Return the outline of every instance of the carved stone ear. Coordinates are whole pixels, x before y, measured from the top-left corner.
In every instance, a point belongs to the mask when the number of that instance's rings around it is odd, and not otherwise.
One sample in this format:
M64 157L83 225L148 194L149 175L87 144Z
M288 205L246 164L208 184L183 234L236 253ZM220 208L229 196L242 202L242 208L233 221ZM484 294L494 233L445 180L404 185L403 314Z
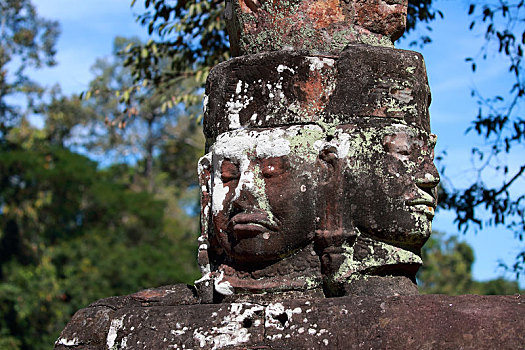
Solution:
M209 241L209 231L211 219L211 152L201 157L198 163L198 172L201 197L201 210L200 217L201 235L199 239L200 243L199 246L198 261L199 265L203 274L210 271L206 271L209 267L209 259L208 255Z
M320 151L319 158L322 162L325 167L333 169L337 168L338 159L337 150L334 146L327 146L329 147L325 147Z
M211 162L211 152L201 157L198 163L198 174L201 197L201 210L200 217L201 235L198 240L199 242L198 253L197 257L200 270L203 277L195 282L195 286L199 292L199 295L202 303L213 303L213 277L211 276L209 231L211 219L211 173L212 169Z
M326 235L331 236L331 232L335 232L341 229L340 195L341 191L341 174L339 170L339 160L337 154L337 149L331 145L327 145L320 150L318 161L320 172L319 177L318 200L317 209L318 225L317 238L320 248L332 244L326 240Z

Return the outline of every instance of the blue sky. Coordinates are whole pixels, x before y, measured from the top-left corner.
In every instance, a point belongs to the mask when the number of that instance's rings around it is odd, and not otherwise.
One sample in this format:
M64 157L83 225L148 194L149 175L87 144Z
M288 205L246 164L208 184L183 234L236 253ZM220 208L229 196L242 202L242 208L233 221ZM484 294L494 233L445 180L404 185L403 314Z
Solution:
M433 43L419 50L425 57L433 99L431 107L432 129L439 137L436 154L446 151L448 155L445 160L447 178L457 187L467 185L476 175L472 170L470 151L472 144L483 145L483 139L464 133L479 108L470 94L471 88L475 87L490 94L496 89L507 89L507 64L496 56L489 56L489 60L479 66L477 73L473 74L464 58L476 56L483 41L482 35L468 31L470 19L467 15L467 6L464 0L438 0L435 5L445 13L445 19L434 22L432 35ZM41 17L59 20L62 32L58 42L57 67L36 71L32 77L48 86L58 83L65 94L77 94L87 89L88 83L93 77L89 69L96 59L111 54L114 36L138 36L147 40L146 30L135 21L135 14L140 12L142 0L137 0L136 8L130 8L130 0L33 0ZM524 245L513 238L513 233L499 228L486 228L478 233L470 232L459 237L474 247L476 259L473 272L475 279L486 280L500 276L502 271L497 268L500 259L511 265L519 251L524 249ZM440 210L434 220L434 229L453 234L459 232L453 222L454 214ZM518 149L513 156L503 160L516 167L524 160ZM525 193L525 180L521 180L514 190L518 193ZM410 38L397 43L398 48L413 49L407 46ZM501 179L488 177L484 179L489 183L500 183ZM525 287L525 275L520 280L520 286Z

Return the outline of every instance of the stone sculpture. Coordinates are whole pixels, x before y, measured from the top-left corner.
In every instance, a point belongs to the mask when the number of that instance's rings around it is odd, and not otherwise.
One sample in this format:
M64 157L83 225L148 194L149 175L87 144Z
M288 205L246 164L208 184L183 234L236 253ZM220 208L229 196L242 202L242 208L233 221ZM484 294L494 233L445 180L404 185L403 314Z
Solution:
M407 6L407 0L279 0L275 1L261 0L226 0L225 17L227 21L232 55L248 54L285 49L302 50L307 50L311 53L338 53L350 43L363 43L367 44L393 47L393 42L401 36L405 29Z
M225 0L232 52L239 56L212 68L206 86L204 127L207 154L198 162L202 199L198 260L203 276L192 287L180 284L141 291L130 295L102 299L77 312L56 341L55 349L219 349L224 348L327 349L518 348L524 343L523 303L519 296L464 296L418 295L414 277L421 264L420 251L431 232L439 177L432 160L436 136L431 134L428 111L430 96L423 58L418 53L394 49L392 43L403 32L408 0Z
M407 1L341 1L319 0L270 1L227 0L226 14L233 53L241 56L220 64L211 71L206 88L204 126L208 152L198 163L202 193L202 232L198 259L204 277L195 283L204 302L260 298L282 298L288 295L317 297L356 294L380 295L417 294L415 275L421 263L420 249L430 235L439 176L433 162L433 150L436 138L430 131L428 108L430 96L423 59L418 53L394 49L391 42L403 34Z

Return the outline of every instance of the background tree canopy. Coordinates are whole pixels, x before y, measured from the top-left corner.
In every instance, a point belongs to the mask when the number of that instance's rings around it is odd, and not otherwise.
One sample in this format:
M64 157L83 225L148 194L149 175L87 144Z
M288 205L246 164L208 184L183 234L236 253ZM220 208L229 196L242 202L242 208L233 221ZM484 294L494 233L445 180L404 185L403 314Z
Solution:
M62 94L59 87L44 88L34 82L30 73L40 67L54 64L59 23L41 18L30 0L0 0L0 210L0 349L48 349L75 311L100 298L131 293L144 288L182 282L191 284L198 276L195 258L198 229L198 193L196 163L203 150L204 142L199 121L202 87L210 68L228 57L228 45L220 15L222 3L218 1L145 1L139 20L153 38L143 43L137 38L107 38L114 42L112 55L93 61L93 78L82 99ZM521 2L483 1L470 8L474 29L483 26L488 35L482 54L469 60L477 70L485 52L496 52L508 58L517 86L492 98L473 93L480 101L480 114L473 117L472 131L489 141L489 154L483 153L483 161L493 161L502 153L519 152L523 135L523 121L519 115L522 94L521 61L523 40ZM436 233L424 249L426 265L418 276L423 293L454 293L507 294L519 292L518 284L501 279L485 282L473 281L471 268L474 258L471 247L455 238ZM518 232L517 238L522 240L523 224L522 194L512 193L512 186L521 173L501 167L503 185L492 189L480 182L465 190L442 188L443 206L457 211L459 228L481 223L478 208L489 207L493 225L506 225ZM443 16L435 0L410 1L408 29L419 33L413 45L425 45L432 39L431 22ZM37 128L31 121L36 115L44 123ZM516 272L524 267L517 259Z

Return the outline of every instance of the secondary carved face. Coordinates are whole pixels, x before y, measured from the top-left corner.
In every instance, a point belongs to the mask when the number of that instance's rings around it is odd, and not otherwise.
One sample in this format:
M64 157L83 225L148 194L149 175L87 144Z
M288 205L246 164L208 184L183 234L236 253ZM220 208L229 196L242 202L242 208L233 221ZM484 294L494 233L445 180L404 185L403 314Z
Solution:
M431 223L436 205L437 192L436 187L439 182L439 176L433 161L433 151L437 137L420 129L404 125L379 123L376 125L363 127L352 139L347 169L345 173L344 188L347 195L346 199L354 225L363 233L401 247L421 247L431 234Z
M321 132L319 127L292 127L260 131L249 131L243 130L222 134L217 140L212 149L212 162L214 171L212 177L212 222L217 241L228 257L235 262L253 264L277 260L308 244L314 237L316 221L315 205L315 196L317 185L317 173L316 166L318 152L313 144Z

